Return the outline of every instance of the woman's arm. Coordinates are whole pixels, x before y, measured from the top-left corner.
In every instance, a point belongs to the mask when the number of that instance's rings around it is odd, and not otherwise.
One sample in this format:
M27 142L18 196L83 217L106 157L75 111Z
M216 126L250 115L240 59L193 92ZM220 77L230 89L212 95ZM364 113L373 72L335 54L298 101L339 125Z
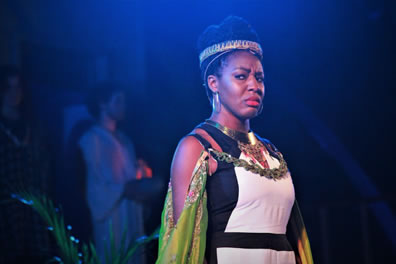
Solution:
M175 152L172 163L171 168L171 179L172 191L174 219L175 223L176 223L183 209L187 193L191 180L193 171L201 153L204 148L197 139L191 136L187 136L181 140Z
M191 180L193 171L204 147L194 136L187 136L181 140L175 152L171 168L171 181L173 197L174 220L176 224L183 209L186 197ZM201 129L197 129L192 132L198 134L208 141L210 145L218 151L222 151L220 147L207 132ZM209 175L211 175L217 170L217 161L209 155Z

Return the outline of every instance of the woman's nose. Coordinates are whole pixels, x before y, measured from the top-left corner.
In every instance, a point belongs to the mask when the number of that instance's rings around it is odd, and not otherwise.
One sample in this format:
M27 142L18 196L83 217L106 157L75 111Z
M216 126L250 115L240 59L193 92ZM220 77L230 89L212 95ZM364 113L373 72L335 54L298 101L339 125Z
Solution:
M251 77L249 80L248 85L248 90L251 91L255 92L261 95L265 94L264 93L264 87L263 83L259 82L255 77Z

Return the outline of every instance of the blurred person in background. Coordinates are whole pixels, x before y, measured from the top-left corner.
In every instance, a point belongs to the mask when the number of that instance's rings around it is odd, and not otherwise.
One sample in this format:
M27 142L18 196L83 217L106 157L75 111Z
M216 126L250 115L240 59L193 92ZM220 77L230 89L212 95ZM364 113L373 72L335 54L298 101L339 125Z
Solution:
M126 97L125 92L120 85L110 82L102 82L94 87L88 95L87 106L89 111L95 119L95 124L79 139L79 144L86 167L86 199L91 213L95 245L101 262L104 263L106 249L109 253L110 237L110 226L111 226L117 248L120 246L124 229L127 233L126 245L144 235L143 206L138 200L135 183L137 179L151 177L151 170L137 164L134 147L131 141L118 127L120 121L124 119L126 107ZM129 263L145 263L145 256L141 247Z
M10 196L20 191L28 191L34 194L51 196L49 172L50 157L38 118L33 116L29 104L26 88L23 84L20 72L15 66L1 66L0 71L0 252L0 263L43 263L51 257L50 237L48 229L38 214L30 207L15 199Z

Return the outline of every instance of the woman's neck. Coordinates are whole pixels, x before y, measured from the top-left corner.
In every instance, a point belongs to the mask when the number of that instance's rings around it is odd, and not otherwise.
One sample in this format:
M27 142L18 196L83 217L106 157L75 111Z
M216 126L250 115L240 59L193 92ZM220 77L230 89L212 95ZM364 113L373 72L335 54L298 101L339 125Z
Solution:
M212 113L211 117L209 119L231 129L246 133L250 131L250 120L248 119L242 120L229 113L225 113L221 112L222 113Z
M7 106L6 104L3 104L1 110L1 115L5 118L11 120L19 120L20 118L20 112L18 107Z

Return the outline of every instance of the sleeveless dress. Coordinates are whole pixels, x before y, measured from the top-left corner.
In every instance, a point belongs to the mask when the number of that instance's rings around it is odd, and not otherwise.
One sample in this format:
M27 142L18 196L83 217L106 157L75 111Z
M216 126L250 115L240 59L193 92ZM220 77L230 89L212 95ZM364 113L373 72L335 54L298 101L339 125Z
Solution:
M280 179L269 179L249 171L242 167L236 167L231 163L223 161L217 161L218 166L216 172L207 178L206 190L208 199L208 223L207 240L205 257L208 263L228 264L237 263L296 264L294 252L286 237L286 229L295 199L294 189L290 173ZM236 141L213 126L203 123L197 127L206 131L217 143L221 147L222 151L240 159L250 160L239 148ZM268 151L265 151L265 157L271 169L279 167L279 162L276 153L270 148L275 148L268 140L260 139ZM190 134L198 139L206 149L211 148L210 143L197 134Z

